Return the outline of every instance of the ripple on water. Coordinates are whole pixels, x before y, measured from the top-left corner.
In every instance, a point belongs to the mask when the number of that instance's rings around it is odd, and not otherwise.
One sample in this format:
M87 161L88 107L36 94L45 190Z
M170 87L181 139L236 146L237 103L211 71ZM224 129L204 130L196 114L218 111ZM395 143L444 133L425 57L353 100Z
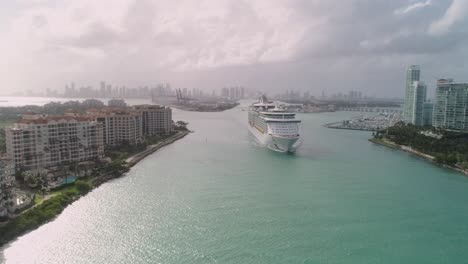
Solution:
M187 120L196 132L150 156L131 169L127 176L107 183L71 205L55 220L20 238L2 251L8 263L358 263L463 263L468 257L468 227L461 224L468 216L465 202L468 198L468 178L464 177L401 153L367 143L369 133L325 129L321 125L347 118L346 113L302 115L304 144L295 155L284 155L266 150L255 145L244 126L245 112L235 109L222 113L190 113L175 111L176 120Z

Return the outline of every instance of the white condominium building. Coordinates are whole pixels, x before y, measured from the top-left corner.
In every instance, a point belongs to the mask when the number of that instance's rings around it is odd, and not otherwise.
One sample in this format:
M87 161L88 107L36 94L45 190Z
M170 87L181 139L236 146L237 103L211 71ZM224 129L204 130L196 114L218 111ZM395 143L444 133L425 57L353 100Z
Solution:
M468 83L457 83L452 80L454 79L438 79L437 84L433 116L433 126L435 127L454 130L468 131Z
M133 145L141 143L144 141L142 119L141 114L135 111L131 111L124 109L103 109L103 110L92 112L88 112L92 117L95 120L103 125L103 141L106 146L114 146L122 144L128 144Z
M409 97L408 103L412 105L410 106L411 110L409 114L409 118L406 122L419 126L424 125L424 116L423 118L424 110L424 103L426 102L427 94L427 86L423 82L419 81L415 81L410 88L411 93Z
M406 87L405 91L404 112L404 121L407 123L411 123L415 125L424 125L423 118L424 103L426 100L426 96L427 88L425 84L420 81L420 67L417 65L411 65L406 72Z
M6 135L7 155L12 162L15 169L22 169L29 170L55 166L72 162L76 162L87 161L101 158L104 154L104 145L102 139L102 125L86 117L70 116L46 116L34 114L26 114L20 121L5 129Z
M171 108L159 105L141 105L137 106L134 106L134 109L141 114L142 118L143 126L143 131L144 135L152 136L159 134L168 134L173 131L172 118L172 112Z

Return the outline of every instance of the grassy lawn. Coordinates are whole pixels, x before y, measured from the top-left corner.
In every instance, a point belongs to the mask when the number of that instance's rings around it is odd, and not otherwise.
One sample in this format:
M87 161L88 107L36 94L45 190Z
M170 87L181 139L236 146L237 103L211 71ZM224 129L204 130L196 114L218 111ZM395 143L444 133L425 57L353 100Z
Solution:
M42 202L43 200L43 196L38 194L36 194L34 200L34 205L36 205Z
M80 192L80 191L75 183L77 182L73 183L72 183L64 185L49 192L51 193L48 194L52 195L56 195L64 193L69 191L74 192ZM86 183L91 185L93 179L90 177L84 177L86 178L81 178L78 180L77 181Z

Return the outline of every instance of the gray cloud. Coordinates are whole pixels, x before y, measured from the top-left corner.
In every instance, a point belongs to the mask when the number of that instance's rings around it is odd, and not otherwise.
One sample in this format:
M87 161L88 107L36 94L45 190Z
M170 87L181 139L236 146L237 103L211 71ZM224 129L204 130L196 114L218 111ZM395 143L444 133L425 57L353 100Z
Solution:
M395 14L398 15L405 15L413 12L428 6L432 5L432 0L425 0L427 1L417 2L413 3L405 7L400 8L394 11Z
M324 89L330 92L359 89L375 95L402 96L404 69L408 64L420 63L428 82L433 82L434 75L447 74L461 80L466 80L467 66L461 62L467 59L467 0L441 1L420 1L398 0L393 1L331 0L324 1L314 0L273 1L209 0L198 1L132 0L99 1L83 0L51 4L47 1L39 5L22 5L21 15L10 20L8 29L0 34L0 53L10 61L0 63L0 75L8 87L27 88L62 87L65 82L74 81L85 84L92 84L104 79L110 82L134 85L154 83L159 81L170 82L175 86L194 87L209 89L235 84L263 90L296 89L310 90L318 94ZM26 74L31 78L22 78Z

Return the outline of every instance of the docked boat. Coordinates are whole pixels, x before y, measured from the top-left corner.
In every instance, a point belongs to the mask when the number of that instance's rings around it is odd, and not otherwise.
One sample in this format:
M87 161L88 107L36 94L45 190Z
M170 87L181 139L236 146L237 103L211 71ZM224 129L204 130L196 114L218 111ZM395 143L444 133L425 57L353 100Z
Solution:
M273 150L281 152L295 152L300 144L300 128L301 120L296 118L296 114L280 109L271 101L269 101L264 95L260 97L259 102L253 104L249 107L248 118L250 132L252 133L261 144Z

